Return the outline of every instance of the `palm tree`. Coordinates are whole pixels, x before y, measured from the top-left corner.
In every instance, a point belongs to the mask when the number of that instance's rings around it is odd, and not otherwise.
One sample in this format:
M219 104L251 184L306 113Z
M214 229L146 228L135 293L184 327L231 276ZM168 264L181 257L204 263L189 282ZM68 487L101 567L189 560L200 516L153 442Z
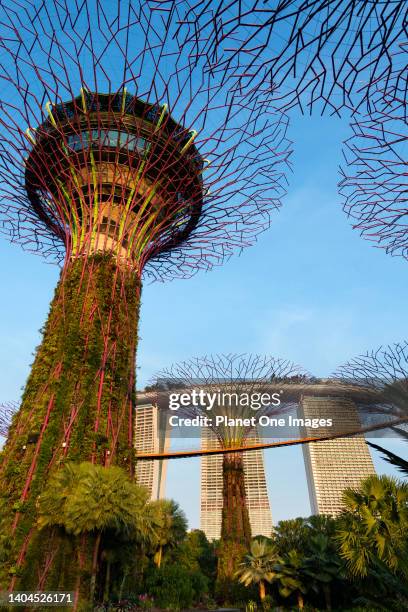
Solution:
M304 563L304 574L311 579L312 587L315 592L322 590L324 595L327 609L331 610L331 583L343 575L341 569L342 564L333 544L333 542L326 533L318 532L310 538L307 548L307 556Z
M76 536L89 533L95 537L91 574L91 602L94 596L102 536L109 532L121 537L128 541L146 538L154 534L154 525L149 519L149 514L145 512L148 505L148 491L132 482L125 471L118 467L105 467L86 462L78 464L68 464L53 474L43 493L38 500L38 527L42 529L49 526L59 525L69 534ZM112 555L108 555L106 578L109 581Z
M276 545L279 553L283 554L289 550L296 549L294 550L302 551L306 544L308 535L307 532L307 519L300 517L292 519L283 520L279 522L277 526L272 528L272 540Z
M245 556L243 561L239 565L238 569L234 575L246 586L253 584L258 584L259 588L259 595L262 602L265 598L265 582L271 582L274 578L273 563L277 558L276 548L270 545L267 541L254 539L251 543L250 552Z
M364 480L359 490L347 489L342 496L347 511L339 517L337 535L337 539L340 545L340 555L345 559L350 573L355 576L366 576L371 566L379 561L394 572L399 570L408 576L408 545L408 484L387 476L372 476Z
M383 455L383 459L395 467L406 476L408 477L408 461L386 449L376 444L367 441L368 445L378 451Z
M182 541L186 536L187 530L187 520L185 514L174 500L159 500L150 504L157 517L157 526L155 539L156 541L156 551L154 557L154 561L160 569L164 552L165 549L174 547Z
M55 472L41 495L37 500L38 518L37 524L40 530L47 527L58 526L65 527L65 511L67 502L78 482L80 475L79 464L73 463L67 463L63 468Z
M280 557L278 561L274 566L274 577L278 583L279 593L285 598L296 594L299 609L303 609L304 605L304 595L307 591L306 583L309 579L305 574L305 558L299 550L292 549Z

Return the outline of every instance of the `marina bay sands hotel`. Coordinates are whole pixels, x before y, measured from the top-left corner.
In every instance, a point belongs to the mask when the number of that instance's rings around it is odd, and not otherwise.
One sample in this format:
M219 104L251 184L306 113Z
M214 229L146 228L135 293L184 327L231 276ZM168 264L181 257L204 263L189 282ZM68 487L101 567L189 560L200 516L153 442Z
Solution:
M374 473L374 466L363 434L359 435L303 444L302 448L311 509L312 514L330 514L334 516L342 511L342 493L345 488L358 487L363 479ZM360 429L360 420L353 392L344 393L344 389L339 393L337 385L331 381L320 381L314 385L308 385L307 392L300 394L297 406L297 415L305 420L330 416L338 431L342 432ZM270 536L272 528L272 517L264 465L264 450L255 450L244 453L245 484L252 534ZM200 527L211 541L220 537L222 509L222 455L202 456L200 479ZM163 413L141 394L136 410L136 425L135 444L137 453L166 452L170 447L170 432L164 421ZM138 482L149 489L152 499L164 498L167 467L167 460L139 461L135 470ZM201 445L203 449L216 448L219 443L209 427L201 430ZM302 437L315 436L316 430L307 428L302 433ZM259 431L252 431L251 442L259 442ZM284 466L280 466L280 471L284 470Z

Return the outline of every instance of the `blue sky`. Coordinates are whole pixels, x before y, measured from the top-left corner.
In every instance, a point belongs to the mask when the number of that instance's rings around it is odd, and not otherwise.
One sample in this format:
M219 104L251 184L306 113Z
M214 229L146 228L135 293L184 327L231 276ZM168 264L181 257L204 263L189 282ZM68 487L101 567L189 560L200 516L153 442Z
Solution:
M291 359L317 376L328 376L336 367L355 355L387 343L405 339L408 263L402 259L392 258L359 237L343 213L337 192L338 166L341 160L341 143L349 134L347 121L325 117L301 117L293 113L290 135L295 142L294 169L283 207L274 217L271 229L261 236L257 244L210 273L164 284L145 285L143 289L138 360L138 387L142 387L156 371L174 362L209 353L226 352L248 352L267 353ZM33 351L40 338L37 330L43 325L58 277L58 269L2 239L0 243L0 261L3 289L0 304L0 401L18 399L28 373ZM274 520L310 514L301 449L272 449L266 453L266 467ZM199 459L172 461L169 466L167 494L177 500L186 511L192 527L199 526ZM392 468L376 456L374 460L379 473L392 473ZM406 453L406 444L382 440L384 444L402 454Z

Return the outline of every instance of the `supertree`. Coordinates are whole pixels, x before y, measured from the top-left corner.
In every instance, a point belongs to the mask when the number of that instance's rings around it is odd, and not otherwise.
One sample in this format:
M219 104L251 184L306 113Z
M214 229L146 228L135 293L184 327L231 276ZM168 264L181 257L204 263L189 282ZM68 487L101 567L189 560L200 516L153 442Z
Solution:
M365 405L362 411L374 415L379 415L383 421L385 431L392 430L398 435L408 440L408 341L404 341L386 346L382 346L375 350L370 351L351 360L339 368L334 375L343 383L348 384L375 392L372 402ZM368 443L387 456L395 466L407 468L407 462L389 452L380 446ZM392 424L395 418L401 421L397 424Z
M369 113L357 118L351 125L353 135L346 141L344 153L346 163L341 170L340 192L344 199L344 210L352 220L354 228L360 231L362 236L372 241L392 255L398 255L408 258L407 155L406 148L408 140L406 92L406 79L404 83L390 89L385 82L379 82L370 102Z
M297 106L311 110L318 102L321 109L337 113L344 107L354 110L369 99L373 87L380 80L388 80L392 74L398 74L398 81L406 81L407 18L408 10L405 0L375 1L345 0L287 0L283 2L236 2L232 0L189 3L174 0L183 16L178 33L179 40L194 42L194 51L197 58L207 57L207 70L215 75L219 70L232 72L237 90L245 90L248 95L258 95L259 90L268 91L286 108Z
M290 361L273 357L247 354L221 354L192 359L179 363L161 371L155 376L149 392L152 400L162 410L169 409L169 396L177 390L181 393L189 393L193 398L192 402L179 408L179 413L192 418L198 416L210 418L204 424L213 434L221 448L240 447L244 448L251 434L256 432L257 422L262 414L280 414L292 404L292 400L287 406L283 400L276 406L272 400L254 410L249 399L255 394L259 396L272 390L283 389L289 385L305 381L305 375L300 368ZM249 549L251 533L245 488L243 452L225 452L223 456L223 502L220 541L218 555L217 590L219 596L228 599L231 583L240 560ZM200 392L213 395L215 399L210 411L205 400L199 400Z
M40 534L36 527L36 500L50 474L66 461L90 461L107 466L115 463L132 474L136 343L142 273L155 280L189 276L197 270L208 269L254 241L258 233L269 225L270 212L280 205L290 147L285 137L286 119L268 104L250 103L230 93L221 79L208 82L201 65L190 61L190 45L180 46L173 36L179 16L165 4L153 6L131 0L118 3L96 0L79 3L27 1L23 3L3 2L0 8L1 151L0 158L1 228L13 241L62 263L61 276L23 397L17 421L11 426L1 463L1 486L3 549L2 584L30 590L59 587L63 555L72 559L69 571L65 563L64 588L76 591L76 606L83 605L89 590L89 568L98 552L92 536L79 538L68 552L58 552L58 533Z

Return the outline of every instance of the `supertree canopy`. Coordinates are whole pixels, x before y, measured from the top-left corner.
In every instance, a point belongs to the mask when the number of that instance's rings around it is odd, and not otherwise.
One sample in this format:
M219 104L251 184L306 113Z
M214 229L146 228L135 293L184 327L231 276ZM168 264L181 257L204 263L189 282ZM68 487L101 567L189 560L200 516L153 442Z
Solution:
M405 436L408 423L408 341L403 341L387 346L383 346L356 357L338 368L334 376L344 383L375 391L377 396L372 399L372 405L367 404L366 408L372 415L376 413L388 416L393 420L397 417L401 422L395 426L390 423L390 428ZM385 428L388 420L383 419Z
M142 273L157 280L188 276L200 269L208 269L254 241L258 233L269 225L270 212L279 207L290 150L285 136L286 119L266 101L249 103L236 93L230 94L224 79L208 79L201 64L191 60L191 45L180 46L175 38L179 16L167 3L91 1L79 3L25 1L19 4L10 0L0 4L1 149L0 170L1 229L16 243L63 263L61 276L16 419L12 423L0 464L3 547L2 584L30 589L58 587L63 570L65 588L75 590L77 607L89 591L90 564L98 564L98 552L92 534L68 541L57 529L39 533L36 527L36 500L51 473L66 461L117 464L132 474L137 328ZM74 559L69 569L62 560L67 557Z
M403 0L365 1L357 0L304 0L235 2L235 0L186 3L174 2L178 7L182 4L184 13L178 33L179 40L194 42L196 58L206 57L211 73L226 69L234 74L236 88L257 94L260 89L268 89L285 108L296 106L311 110L315 103L336 113L343 107L354 109L369 98L372 87L380 79L387 79L393 73L398 72L403 83L407 62L407 3Z
M269 356L242 354L222 354L196 358L176 364L159 372L155 377L149 391L153 402L164 411L169 408L169 397L176 389L180 392L189 394L194 403L186 403L179 408L180 414L192 418L197 417L208 417L207 426L222 448L239 447L244 448L251 434L257 433L257 426L260 416L267 414L282 414L285 409L285 403L275 404L272 398L255 411L251 404L251 398L271 390L272 386L281 390L300 380L306 382L302 370L290 361ZM246 497L243 458L243 452L224 452L223 457L223 504L220 543L218 553L217 590L219 594L228 599L231 595L228 590L243 554L249 549L251 533ZM215 399L210 411L205 401L194 402L194 393L199 397L200 393L212 394Z
M191 233L200 221L203 204L203 190L202 173L204 162L192 142L194 135L177 124L162 110L161 115L166 127L158 127L159 109L144 103L124 90L119 94L102 95L83 91L78 98L49 108L49 118L37 128L32 150L25 162L25 187L32 211L51 233L64 244L66 253L73 258L99 253L111 253L120 262L140 273L146 262L158 255L165 260Z
M1 177L2 181L3 229L24 246L61 259L89 252L108 250L130 255L135 267L157 279L190 275L199 268L207 269L237 249L247 246L268 223L270 211L279 206L285 180L284 175L289 149L285 136L286 118L264 103L250 106L242 97L231 95L221 79L206 80L202 65L190 62L190 45L181 48L171 35L177 26L177 15L164 8L149 9L145 3L130 2L115 4L93 0L75 9L56 3L26 2L24 11L13 3L3 3L1 31L2 133ZM115 212L106 210L110 200L115 204Z
M406 82L398 87L392 96L385 82L377 83L377 88L370 101L370 113L357 118L351 125L353 134L345 143L344 155L346 163L341 169L340 193L344 196L344 209L352 220L354 228L360 231L362 236L374 242L392 255L398 255L408 258L408 219L407 196L408 189L407 158L408 127L407 120L407 107L405 99Z

